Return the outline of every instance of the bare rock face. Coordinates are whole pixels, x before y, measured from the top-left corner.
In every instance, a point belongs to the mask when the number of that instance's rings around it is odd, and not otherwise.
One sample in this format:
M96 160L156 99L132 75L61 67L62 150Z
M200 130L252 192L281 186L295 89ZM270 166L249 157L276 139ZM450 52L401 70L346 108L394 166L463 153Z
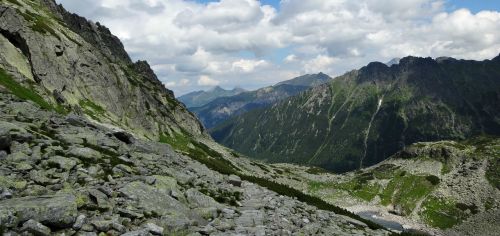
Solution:
M106 27L65 11L63 7L50 0L30 2L20 1L16 3L3 3L0 7L0 67L15 78L16 82L29 86L45 98L47 103L63 112L72 112L85 115L101 123L107 123L131 131L140 136L157 140L161 134L186 133L197 136L206 136L203 127L191 113L182 104L175 100L173 92L165 88L145 61L132 62L118 38L110 33Z

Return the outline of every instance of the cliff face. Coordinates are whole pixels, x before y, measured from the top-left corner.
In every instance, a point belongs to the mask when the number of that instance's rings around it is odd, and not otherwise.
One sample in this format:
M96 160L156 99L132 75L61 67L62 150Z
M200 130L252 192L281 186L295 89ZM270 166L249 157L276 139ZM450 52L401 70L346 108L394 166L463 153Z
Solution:
M84 114L94 120L114 125L131 131L140 136L155 140L162 134L173 136L174 133L185 133L196 136L205 135L202 125L197 120L182 104L176 101L172 92L164 87L153 72L147 62L141 61L133 63L117 37L113 36L106 27L65 11L63 7L50 0L43 1L3 1L0 10L0 38L2 50L0 52L0 65L7 73L12 75L17 83L29 86L37 93L46 98L46 102L64 112L73 112L77 114Z
M331 82L290 98L265 110L251 112L233 119L211 131L213 137L221 143L249 156L274 162L288 162L314 165L340 172L366 167L378 163L413 142L449 139L457 140L484 133L500 135L500 70L499 57L481 62L450 59L435 60L428 58L407 57L402 59L398 65L387 66L381 63L374 63L336 78Z

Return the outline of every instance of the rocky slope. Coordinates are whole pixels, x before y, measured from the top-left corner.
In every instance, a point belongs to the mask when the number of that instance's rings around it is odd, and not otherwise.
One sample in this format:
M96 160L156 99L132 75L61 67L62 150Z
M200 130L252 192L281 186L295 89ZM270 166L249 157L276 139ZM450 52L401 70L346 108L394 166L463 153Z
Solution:
M235 88L231 90L226 90L218 86L206 91L197 91L186 94L176 98L180 101L185 104L185 106L189 108L202 106L220 97L227 97L237 95L243 92L246 92L246 90L239 88Z
M60 113L74 112L132 131L137 135L157 141L161 134L172 135L181 131L196 135L204 134L203 128L194 116L188 112L184 106L175 99L173 93L165 88L145 61L131 62L120 41L103 26L68 12L51 0L38 1L2 0L0 8L0 67L7 73L14 75L15 81L31 89L33 93L44 97L43 106L52 107ZM3 85L8 82L2 81Z
M332 82L316 87L296 96L287 99L266 109L255 111L236 117L212 130L211 134L216 140L225 145L252 157L272 162L287 162L314 165L338 172L343 172L373 165L382 161L406 146L419 141L431 141L447 139L462 139L478 134L500 134L500 55L492 60L478 61L457 60L450 58L440 58L436 60L429 58L406 57L390 67L382 63L373 63L336 78Z
M397 153L390 158L374 166L359 171L338 175L313 171L303 171L299 168L280 164L276 168L288 168L292 178L305 181L298 183L283 179L279 181L294 186L301 186L302 190L330 202L362 214L376 215L375 220L386 220L397 222L405 227L410 227L445 235L496 235L500 227L493 222L498 221L500 212L500 179L498 170L500 157L500 138L487 137L476 137L462 142L444 141L425 143L417 143Z
M115 131L76 115L63 116L43 109L31 102L27 102L1 91L0 98L0 223L0 230L9 235L26 231L35 235L50 235L63 233L67 235L95 235L101 231L109 235L233 235L237 234L252 235L283 235L300 234L309 235L337 233L347 235L353 234L386 235L387 231L370 229L362 222L308 205L295 199L277 194L248 181L243 181L237 176L227 176L210 169L196 160L209 152L207 148L193 147L190 153L197 153L196 158L176 153L170 146L160 143L136 139L131 135L122 131Z
M270 181L278 172L263 170L266 166L243 158L238 154L213 142L205 133L200 123L160 83L146 62L131 63L119 40L104 27L67 12L51 0L2 0L0 6L0 232L7 235L201 235L328 235L332 233L340 235L389 235L388 231L349 212L285 185Z
M319 74L306 75L278 83L278 84L253 91L246 92L233 96L219 98L203 106L191 108L189 109L197 115L206 128L212 128L223 122L233 116L243 114L249 111L270 106L270 105L288 97L292 96L304 91L309 88L325 83L332 78L320 72Z

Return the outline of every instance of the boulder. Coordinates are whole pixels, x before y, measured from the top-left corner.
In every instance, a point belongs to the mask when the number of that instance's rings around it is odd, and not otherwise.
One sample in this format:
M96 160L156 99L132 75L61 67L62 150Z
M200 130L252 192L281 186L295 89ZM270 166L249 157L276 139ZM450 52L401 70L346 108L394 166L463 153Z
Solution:
M21 231L26 232L28 232L37 236L49 236L51 233L51 229L44 225L34 220L30 219L23 224Z
M233 185L234 186L241 187L242 182L240 177L235 175L230 175L228 178L228 183Z
M153 212L162 215L170 215L185 216L189 214L189 208L188 208L180 202L169 195L169 188L159 185L152 186L144 183L140 181L137 181L126 184L123 188L119 189L119 193L123 196L129 199L137 201L137 207L142 209L146 212Z
M84 148L79 147L75 147L75 148L70 149L67 154L71 156L77 157L77 158L85 160L93 161L101 159L102 157L101 153L92 149L84 147Z
M75 196L70 194L59 194L57 195L49 195L34 197L26 197L4 200L0 202L0 224L9 227L14 227L20 223L27 221L31 219L41 223L45 225L58 228L71 227L75 221L77 214L77 205Z
M54 166L60 169L62 169L66 171L68 171L72 169L76 166L77 162L74 160L73 160L70 158L59 156L54 156L49 158L48 163L50 166Z

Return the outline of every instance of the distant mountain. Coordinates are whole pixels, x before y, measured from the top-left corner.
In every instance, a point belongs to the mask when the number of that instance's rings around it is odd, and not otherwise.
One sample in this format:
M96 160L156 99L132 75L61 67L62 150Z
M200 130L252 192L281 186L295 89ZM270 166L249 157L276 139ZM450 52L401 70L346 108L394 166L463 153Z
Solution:
M235 88L231 90L226 90L218 86L217 86L207 91L197 91L186 94L179 97L177 99L184 103L188 107L199 107L204 105L220 97L224 97L233 96L241 93L247 91L241 88Z
M233 115L238 115L259 108L266 107L287 97L295 95L312 87L325 83L331 79L328 75L321 73L317 74L305 75L287 81L281 82L275 85L259 89L255 91L244 92L233 96L225 97L220 97L210 102L203 106L191 108L189 109L196 114L207 129L215 126L226 120Z
M385 63L386 65L390 67L390 66L399 64L399 63L401 59L402 58L394 58L389 61L390 62Z
M317 74L309 74L297 77L293 79L284 81L276 84L275 86L284 85L284 84L296 86L301 86L314 87L322 84L332 78L321 72Z
M429 58L407 57L390 67L380 62L371 63L361 69L352 71L327 83L285 100L268 108L250 112L244 115L235 117L210 131L213 137L220 143L252 157L273 162L288 162L314 165L338 172L348 171L376 164L410 144L421 141L431 141L447 139L458 140L479 134L487 134L500 135L500 56L492 60L478 61L456 60L451 58L436 60Z

